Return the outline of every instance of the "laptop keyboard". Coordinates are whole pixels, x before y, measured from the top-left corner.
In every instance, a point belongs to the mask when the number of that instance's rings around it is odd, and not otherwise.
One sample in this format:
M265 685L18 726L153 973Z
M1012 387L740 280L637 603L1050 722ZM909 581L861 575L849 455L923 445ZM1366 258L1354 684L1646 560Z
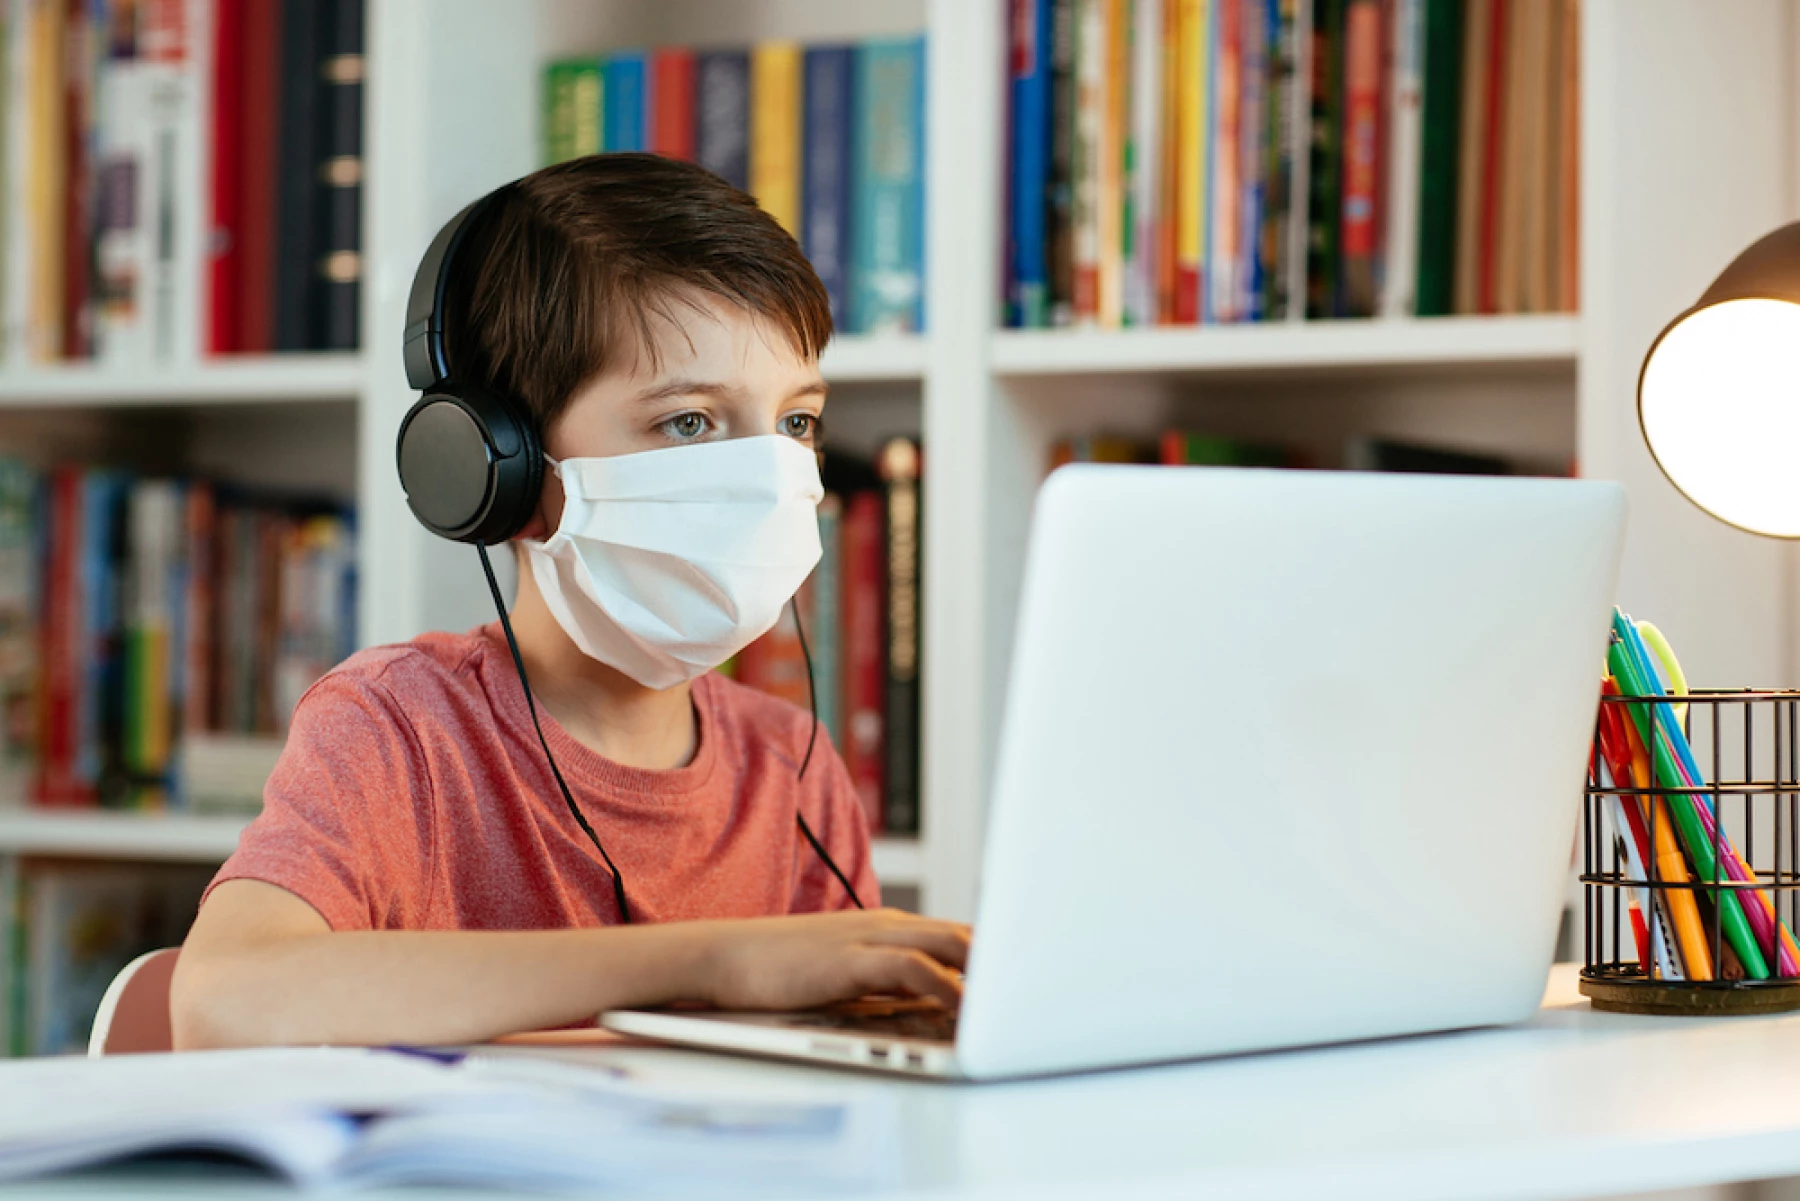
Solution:
M954 1042L957 1012L932 1001L895 1001L879 1000L853 1002L806 1015L804 1025L862 1035Z

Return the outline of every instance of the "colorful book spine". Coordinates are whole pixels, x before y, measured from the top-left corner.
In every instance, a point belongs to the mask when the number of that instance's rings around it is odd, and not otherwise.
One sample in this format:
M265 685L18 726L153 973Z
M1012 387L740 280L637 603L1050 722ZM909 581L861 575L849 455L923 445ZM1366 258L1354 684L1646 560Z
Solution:
M241 322L244 295L242 269L244 199L242 192L245 175L242 163L247 9L246 0L214 0L210 145L212 149L209 234L206 246L207 280L205 352L211 355L236 353L242 348Z
M1459 0L1423 0L1422 110L1419 153L1415 311L1418 316L1447 315L1454 311L1454 294L1458 200L1458 131L1460 120L1463 3Z
M1476 257L1476 311L1485 314L1499 313L1499 231L1504 188L1506 87L1512 4L1530 0L1491 0L1489 33L1485 42L1487 65L1483 76L1485 87L1481 100L1480 181Z
M1286 318L1294 322L1306 319L1310 237L1311 157L1312 134L1310 116L1313 104L1314 0L1281 0L1285 15L1291 3L1293 63L1290 93L1285 97L1290 123L1286 137L1288 168L1285 249L1286 277Z
M1368 317L1376 312L1381 249L1379 210L1380 149L1381 145L1383 24L1380 0L1348 0L1344 26L1343 118L1337 315L1345 317Z
M801 244L828 295L834 329L848 329L849 317L853 152L851 132L854 90L855 49L848 45L811 47L805 51L803 89L805 113Z
M1308 227L1306 315L1310 318L1331 318L1338 314L1339 263L1341 219L1342 58L1346 0L1315 0L1312 34Z
M1154 264L1155 323L1173 323L1177 274L1176 250L1178 219L1178 164L1180 160L1178 109L1181 88L1180 69L1180 0L1158 0L1161 6L1160 52L1158 68L1159 95L1158 142L1155 149L1157 169Z
M1294 106L1296 97L1296 32L1297 0L1266 0L1265 18L1267 30L1267 80L1263 137L1263 201L1261 223L1256 235L1261 302L1256 317L1260 320L1285 320L1290 314L1289 225L1292 204Z
M238 159L242 173L240 196L239 305L238 348L245 353L268 353L274 349L275 205L278 163L279 55L278 41L284 4L300 0L261 0L246 7L244 31L243 114L239 130L241 141Z
M810 619L806 629L813 660L812 673L816 713L835 744L841 748L845 730L842 702L843 648L843 593L841 531L844 504L836 493L827 493L822 500L817 513L823 554L810 582Z
M925 44L922 38L871 41L859 47L855 136L858 156L853 215L852 328L855 332L920 331L924 329L924 110Z
M542 75L540 134L540 160L543 165L554 165L574 157L574 124L575 120L574 85L575 63L570 61L549 63Z
M658 154L684 161L693 161L695 157L695 55L691 50L679 47L667 47L653 51L650 61L649 149Z
M0 14L0 111L8 115L0 121L0 362L18 363L29 359L30 278L31 258L27 232L31 190L36 181L29 168L28 151L30 140L24 117L30 111L29 68L32 43L30 13L24 0L4 0Z
M292 2L282 5L278 173L275 228L274 348L279 351L307 350L316 346L322 277L317 270L320 189L315 184L322 119L322 89L317 80L324 32L322 7L310 3Z
M1100 210L1103 174L1101 156L1104 115L1106 0L1075 0L1075 102L1072 159L1072 317L1077 324L1093 324L1099 320L1101 243Z
M1558 231L1556 264L1557 272L1556 309L1572 313L1579 310L1579 273L1581 106L1580 42L1582 21L1580 0L1561 0L1559 18L1562 23L1563 52L1561 62L1563 79L1561 108L1556 129L1556 147L1561 159L1558 175L1557 214Z
M1207 150L1206 186L1209 218L1204 232L1206 273L1202 296L1201 320L1207 323L1236 321L1235 300L1240 262L1237 245L1241 196L1240 151L1242 84L1242 0L1214 0L1215 18L1211 42L1212 50L1210 122Z
M1052 136L1051 0L1012 0L1009 71L1011 95L1011 232L1012 276L1006 323L1012 327L1038 328L1050 325L1051 293L1048 228Z
M792 235L800 234L802 131L801 77L801 49L795 42L763 42L753 49L751 59L751 93L750 190L761 207Z
M1240 53L1241 87L1239 151L1241 194L1236 241L1238 266L1232 308L1236 321L1262 321L1265 302L1264 263L1261 238L1268 177L1266 150L1269 83L1269 36L1267 0L1241 0Z
M884 800L886 831L900 835L915 835L920 831L919 790L919 690L921 525L920 454L917 443L905 438L888 441L877 459L886 492L887 534L887 625Z
M1163 206L1165 90L1163 76L1166 19L1164 0L1133 0L1131 29L1130 136L1126 168L1128 252L1126 256L1126 286L1124 312L1126 325L1155 325L1159 319L1160 231L1166 219Z
M1420 241L1420 205L1423 180L1425 21L1426 0L1395 0L1392 28L1392 67L1388 98L1388 160L1386 166L1384 245L1379 313L1389 317L1413 316L1417 309L1416 291Z
M1074 320L1074 168L1076 109L1076 32L1077 0L1051 0L1050 39L1050 144L1047 223L1050 325L1065 326Z
M622 51L607 56L602 67L604 98L602 102L603 124L603 149L608 152L634 152L646 149L646 58L642 51Z
M59 354L67 360L89 357L92 345L92 306L90 260L95 183L93 91L104 13L91 7L88 0L72 0L65 13L65 63L62 114L62 133L65 144L65 210L62 247L64 284L60 320Z
M872 833L885 827L884 777L886 701L884 679L886 597L884 552L886 515L881 492L860 490L847 497L840 537L843 590L843 666L842 677L844 726L839 746Z
M29 778L34 749L32 738L38 678L37 612L41 570L38 533L42 522L39 475L28 466L14 459L0 458L0 794L13 799L21 795Z
M1103 65L1098 149L1099 185L1096 212L1098 243L1098 323L1109 329L1123 325L1124 267L1128 241L1126 164L1128 159L1130 58L1128 0L1101 0L1103 19Z
M1178 324L1198 323L1205 278L1205 229L1207 225L1206 152L1210 92L1208 40L1211 0L1174 0L1177 10L1177 95L1175 107L1177 159L1175 165L1175 276L1172 320Z
M26 244L30 249L30 299L27 322L28 353L34 361L49 362L59 357L64 297L63 256L67 207L67 144L62 135L63 71L67 53L65 45L65 6L58 0L29 0L25 25L29 45L27 105L24 117L27 146L26 178L28 191Z
M699 164L739 189L749 188L749 168L751 91L749 54L741 50L702 52L696 60L696 156Z

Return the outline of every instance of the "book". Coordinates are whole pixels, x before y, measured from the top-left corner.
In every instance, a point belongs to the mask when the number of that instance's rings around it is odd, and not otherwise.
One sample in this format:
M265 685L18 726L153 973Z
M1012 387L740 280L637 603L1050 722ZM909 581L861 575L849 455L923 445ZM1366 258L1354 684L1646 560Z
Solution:
M1049 325L1066 326L1074 320L1074 158L1077 93L1076 70L1076 32L1077 0L1051 0L1049 39L1050 69L1050 139L1046 225L1049 298Z
M1378 311L1382 316L1402 317L1415 315L1420 233L1419 211L1422 175L1425 9L1427 0L1394 0L1392 31L1392 68L1386 100L1388 118L1383 257Z
M1100 316L1100 272L1101 248L1100 207L1103 182L1102 133L1105 118L1106 0L1075 0L1074 121L1071 166L1072 205L1071 209L1072 317L1076 324L1095 324Z
M192 362L201 353L205 315L203 277L207 234L208 152L207 146L211 0L172 0L145 8L141 44L152 70L149 104L153 143L151 180L153 246L151 280L150 335L153 358L159 362Z
M32 28L25 0L5 0L0 5L0 111L7 115L0 119L0 363L20 363L30 357L31 261L26 224L31 195L28 179L28 138L24 120L30 105L29 78Z
M1414 308L1418 316L1447 315L1455 310L1455 285L1458 248L1459 176L1458 133L1460 125L1464 5L1461 0L1423 0L1423 75L1418 204L1417 273Z
M1264 294L1264 270L1260 239L1268 174L1266 146L1269 78L1269 34L1267 0L1242 0L1240 11L1240 63L1241 93L1239 107L1239 203L1237 229L1234 238L1236 250L1235 285L1229 302L1235 321L1263 320Z
M1340 250L1343 95L1342 90L1346 0L1315 0L1311 44L1310 125L1306 317L1328 318L1338 316Z
M1560 0L1560 19L1562 23L1562 98L1555 143L1561 160L1558 175L1556 263L1557 271L1556 308L1563 312L1579 311L1579 280L1581 101L1581 0Z
M39 580L40 477L36 471L17 459L0 457L0 798L20 797L31 775L35 738L39 651L36 620Z
M210 355L236 353L242 348L243 282L243 221L245 214L243 154L246 148L242 130L245 108L248 0L212 0L214 11L210 118L211 180L208 235L205 250L207 264L206 297L207 321L204 351Z
M1006 324L1013 327L1040 328L1050 325L1051 292L1048 221L1050 208L1052 132L1051 0L1012 0L1010 7L1009 85L1011 106L1010 225L1008 237L1012 266Z
M1352 438L1345 449L1344 468L1350 470L1444 474L1504 475L1513 473L1507 460L1499 456L1370 436Z
M695 157L695 57L693 50L681 47L663 47L651 52L649 69L650 89L648 148L658 154L685 161L693 161Z
M607 152L635 152L647 149L646 55L640 50L624 50L606 55L601 68L603 95L601 106L603 127L602 149Z
M1486 315L1498 312L1498 279L1499 232L1505 184L1503 173L1506 165L1505 108L1511 0L1491 0L1489 33L1485 43L1488 64L1482 75L1483 86L1479 172L1475 257L1475 311Z
M847 495L840 532L843 661L841 675L843 722L839 748L873 834L885 826L885 691L884 678L886 603L884 548L886 518L883 494L867 489Z
M802 54L797 42L775 41L758 44L751 52L750 193L756 197L760 206L791 234L800 233L802 125L801 82Z
M1205 277L1200 316L1205 323L1236 321L1235 301L1241 264L1238 245L1242 182L1240 154L1242 89L1242 28L1243 0L1213 0L1214 22L1212 41L1210 124L1206 180L1209 219L1205 231Z
M887 832L905 836L919 833L919 700L921 521L921 457L917 442L898 437L884 444L876 461L886 490L886 698L884 728L885 766L883 777L884 825Z
M848 329L854 148L851 137L855 50L850 45L810 46L804 53L804 105L805 109L801 246L827 292L834 329Z
M698 163L740 189L749 188L749 164L751 91L749 54L738 49L702 52L696 58L696 155Z
M1128 157L1130 66L1128 0L1101 0L1103 28L1103 63L1101 80L1099 133L1096 148L1099 169L1096 220L1098 244L1097 321L1106 328L1119 328L1123 323L1124 275L1128 239L1126 162Z
M1452 312L1465 315L1480 311L1481 286L1480 263L1487 181L1486 157L1489 132L1488 75L1491 64L1489 44L1493 34L1494 8L1502 0L1464 0L1463 9L1460 101L1457 137L1456 215Z
M275 226L276 249L274 269L274 350L283 351L307 350L315 347L323 279L317 270L322 193L316 182L322 128L322 89L319 76L323 38L323 4L292 2L283 4L280 40L279 144Z
M243 103L238 161L242 170L239 267L240 285L238 349L247 353L268 353L274 349L275 237L280 89L280 37L284 6L301 0L259 0L246 6L244 30Z
M899 1176L891 1136L896 1114L886 1098L822 1097L646 1081L608 1069L479 1051L464 1053L393 1048L310 1047L227 1050L195 1055L114 1055L91 1060L41 1059L7 1066L10 1087L0 1098L0 1180L12 1181L147 1156L160 1169L184 1155L207 1162L224 1155L300 1191L333 1192L413 1184L567 1195L665 1193L693 1196L745 1192L841 1195L891 1190ZM154 1173L180 1193L193 1174Z
M180 611L176 590L184 570L180 562L185 512L181 484L171 479L142 479L131 484L126 500L130 552L124 598L121 760L128 792L123 807L161 809L170 804L172 763L180 701L174 668L176 648L181 644Z
M1299 95L1299 0L1268 0L1266 15L1268 52L1264 128L1264 185L1261 224L1257 236L1262 302L1256 316L1265 320L1286 320L1292 312L1291 299L1297 294L1292 263L1295 248L1290 228L1295 205L1296 124L1301 124L1297 110Z
M1493 214L1491 284L1487 311L1501 313L1527 312L1533 218L1535 137L1543 109L1545 79L1543 58L1547 49L1547 0L1518 0L1508 4L1503 57L1505 66L1498 89L1498 178L1491 186L1497 195Z
M867 41L860 46L856 73L856 111L854 132L859 162L854 185L851 315L854 333L924 330L924 124L925 40L920 37Z
M26 329L28 354L34 361L51 362L60 355L64 296L63 255L67 209L67 142L62 135L63 73L67 57L65 42L65 5L58 0L30 0L26 5L26 36L29 43L27 101L24 119L27 154L25 166L27 197L25 244L30 256L29 305Z
M544 161L547 166L604 150L604 93L602 63L590 57L552 62L545 70L542 119Z
M321 194L318 202L323 224L317 255L320 311L313 349L354 350L360 343L361 246L362 104L365 69L363 18L365 0L332 0L327 4L320 66L322 133L316 177Z
M818 516L822 555L810 581L807 634L812 656L812 679L818 717L835 744L841 747L845 728L842 705L843 641L843 597L841 552L842 496L828 491L819 504Z
M1176 250L1178 219L1178 165L1180 161L1178 109L1182 83L1178 73L1183 61L1180 52L1180 0L1160 0L1162 23L1159 35L1157 145L1152 149L1156 157L1155 236L1153 278L1155 323L1173 323L1177 274Z
M1182 466L1279 467L1292 465L1287 451L1282 448L1237 439L1180 430L1171 430L1164 433L1157 448L1157 461L1166 466Z
M1163 204L1164 140L1163 134L1167 93L1163 82L1165 14L1164 0L1132 0L1130 33L1129 128L1125 177L1126 201L1124 220L1126 234L1124 324L1138 326L1155 325L1159 318L1160 231L1166 216Z
M1381 0L1348 0L1345 16L1341 187L1342 225L1339 236L1338 317L1368 317L1376 313L1382 250L1379 185L1383 169L1381 158L1383 105L1382 80L1383 25Z
M88 255L94 214L93 97L96 62L102 31L96 25L105 12L81 3L70 3L64 14L65 53L61 121L61 132L65 145L65 210L63 228L62 303L58 352L65 359L87 358L91 352L92 316Z
M1208 34L1212 0L1173 0L1176 6L1176 67L1177 93L1174 106L1176 149L1173 221L1175 225L1173 304L1171 320L1178 324L1194 324L1200 319L1200 300L1205 281L1205 230L1207 223L1206 140L1209 127Z

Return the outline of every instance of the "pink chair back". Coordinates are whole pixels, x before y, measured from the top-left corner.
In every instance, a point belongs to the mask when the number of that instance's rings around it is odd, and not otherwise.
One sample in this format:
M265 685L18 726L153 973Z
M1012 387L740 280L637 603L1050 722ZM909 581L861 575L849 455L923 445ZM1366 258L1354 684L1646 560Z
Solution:
M173 1050L170 1004L171 983L180 948L166 948L142 954L119 972L104 994L94 1021L88 1048L89 1057L130 1053L165 1052Z

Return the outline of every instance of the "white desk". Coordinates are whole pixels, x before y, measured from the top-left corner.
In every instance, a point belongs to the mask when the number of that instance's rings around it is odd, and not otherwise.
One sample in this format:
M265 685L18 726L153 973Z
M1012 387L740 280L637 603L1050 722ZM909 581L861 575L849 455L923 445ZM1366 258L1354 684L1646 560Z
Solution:
M1800 1175L1800 1016L1719 1020L1632 1018L1593 1013L1575 991L1572 968L1554 973L1543 1011L1522 1027L977 1088L842 1076L849 1087L892 1090L898 1099L908 1177L894 1197L1132 1201L1139 1198L1368 1198L1382 1201L1580 1197ZM111 1175L0 1188L0 1201L32 1196L73 1200L124 1195L229 1199L292 1195L272 1186L139 1175ZM618 1048L585 1052L666 1076L671 1073L779 1086L818 1075L806 1069L672 1051ZM399 1196L470 1198L479 1194L408 1192Z

